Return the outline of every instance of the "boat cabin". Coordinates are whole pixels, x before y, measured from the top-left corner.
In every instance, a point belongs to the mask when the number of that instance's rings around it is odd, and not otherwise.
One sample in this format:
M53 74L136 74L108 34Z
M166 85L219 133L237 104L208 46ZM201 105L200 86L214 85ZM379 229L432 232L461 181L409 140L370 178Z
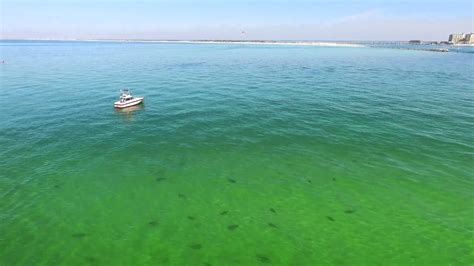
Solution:
M121 102L126 102L134 99L129 90L122 90L121 92L120 99L119 97L120 101Z

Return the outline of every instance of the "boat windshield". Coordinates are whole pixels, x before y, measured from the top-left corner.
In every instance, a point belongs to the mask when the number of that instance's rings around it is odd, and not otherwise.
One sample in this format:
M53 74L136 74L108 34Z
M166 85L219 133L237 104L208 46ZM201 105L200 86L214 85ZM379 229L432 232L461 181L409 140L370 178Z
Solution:
M119 100L122 102L133 100L133 97L131 96L126 96L128 97L123 97Z

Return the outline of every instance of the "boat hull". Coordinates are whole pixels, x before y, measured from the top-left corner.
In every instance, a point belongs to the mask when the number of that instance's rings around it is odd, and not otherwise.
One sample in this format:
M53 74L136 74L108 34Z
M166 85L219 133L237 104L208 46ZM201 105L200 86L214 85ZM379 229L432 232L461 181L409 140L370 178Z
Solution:
M121 102L119 101L114 103L114 107L120 109L129 107L134 106L140 104L144 101L144 98L142 97L137 97L130 101L125 102Z

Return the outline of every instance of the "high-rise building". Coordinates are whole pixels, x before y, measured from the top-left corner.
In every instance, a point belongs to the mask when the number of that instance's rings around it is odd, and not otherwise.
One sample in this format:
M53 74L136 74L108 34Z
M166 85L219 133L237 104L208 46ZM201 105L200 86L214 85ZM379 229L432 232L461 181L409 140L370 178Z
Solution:
M468 33L470 34L466 34L464 39L464 43L469 44L474 44L474 33Z
M466 36L462 33L452 33L454 34L450 34L449 37L448 41L454 43L454 44L458 43L464 39L465 37Z

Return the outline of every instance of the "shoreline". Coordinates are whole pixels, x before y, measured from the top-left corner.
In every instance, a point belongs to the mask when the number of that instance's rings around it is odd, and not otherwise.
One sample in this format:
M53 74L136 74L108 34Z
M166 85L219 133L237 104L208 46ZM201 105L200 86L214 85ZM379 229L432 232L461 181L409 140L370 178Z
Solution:
M0 39L0 41L29 41L64 42L77 42L118 43L134 43L151 44L155 43L160 44L196 44L235 45L247 45L278 46L291 46L295 47L300 46L312 47L357 48L384 48L419 51L432 52L460 52L458 49L474 47L474 44L426 45L424 47L414 48L419 45L414 45L411 47L389 47L380 44L386 44L395 43L399 45L407 45L412 46L407 42L400 41L396 42L370 41L365 42L363 41L309 41L301 40L297 41L271 40L151 40L129 39Z
M366 45L355 43L346 42L330 41L289 41L257 40L188 40L139 40L117 39L17 39L19 40L11 39L5 39L0 41L58 41L81 42L106 42L129 43L167 43L190 44L229 44L252 45L271 45L294 46L309 46L332 47L347 47L358 48L367 47Z
M305 41L256 41L257 40L249 41L243 41L221 40L200 40L178 41L164 40L162 41L137 41L140 42L167 43L182 43L205 44L231 44L254 45L274 45L297 46L314 46L337 47L352 47L356 48L367 47L364 45L352 43L338 42L309 41L305 42ZM136 41L130 41L133 42L138 42Z

